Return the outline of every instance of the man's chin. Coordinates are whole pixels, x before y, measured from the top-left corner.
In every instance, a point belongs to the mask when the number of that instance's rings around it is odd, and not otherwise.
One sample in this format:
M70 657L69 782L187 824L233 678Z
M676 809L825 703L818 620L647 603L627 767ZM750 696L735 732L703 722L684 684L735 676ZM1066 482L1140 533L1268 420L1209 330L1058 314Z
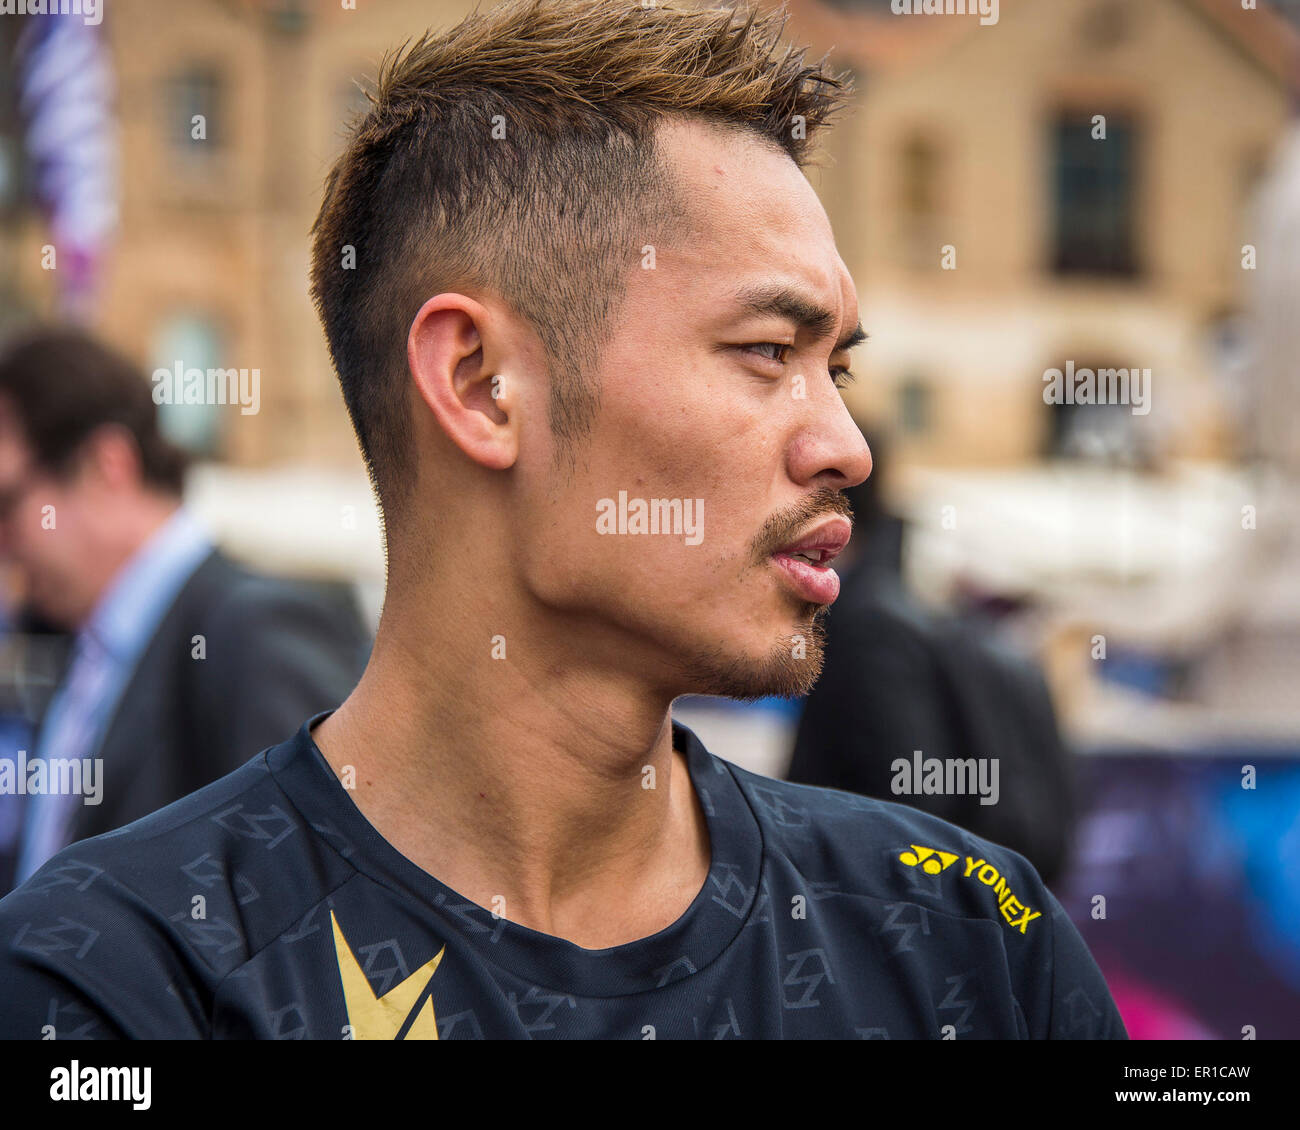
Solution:
M688 674L692 687L687 693L752 701L767 697L797 698L807 694L813 687L823 668L825 640L824 622L827 606L807 604L800 620L801 626L778 640L765 655L743 654L717 647L700 654L691 665Z

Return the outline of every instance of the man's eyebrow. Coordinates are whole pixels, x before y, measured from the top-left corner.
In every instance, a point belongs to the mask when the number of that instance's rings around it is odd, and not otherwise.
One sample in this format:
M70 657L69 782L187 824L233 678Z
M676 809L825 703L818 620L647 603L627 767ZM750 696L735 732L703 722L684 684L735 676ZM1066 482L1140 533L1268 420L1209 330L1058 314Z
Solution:
M836 322L834 312L786 285L753 284L742 288L735 293L733 300L740 310L751 315L784 317L819 337L825 337L831 332ZM869 337L860 324L845 332L835 346L835 352L851 349Z

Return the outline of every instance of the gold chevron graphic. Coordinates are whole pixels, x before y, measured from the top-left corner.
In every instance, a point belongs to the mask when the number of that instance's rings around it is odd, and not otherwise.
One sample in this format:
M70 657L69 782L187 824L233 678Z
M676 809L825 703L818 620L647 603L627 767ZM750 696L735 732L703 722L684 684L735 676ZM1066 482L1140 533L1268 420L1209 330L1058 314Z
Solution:
M338 965L349 1023L355 1040L395 1040L415 1003L429 983L445 952L445 944L436 956L381 997L376 997L367 978L343 934L335 914L331 909L331 915ZM428 996L406 1035L406 1039L439 1039L432 997Z

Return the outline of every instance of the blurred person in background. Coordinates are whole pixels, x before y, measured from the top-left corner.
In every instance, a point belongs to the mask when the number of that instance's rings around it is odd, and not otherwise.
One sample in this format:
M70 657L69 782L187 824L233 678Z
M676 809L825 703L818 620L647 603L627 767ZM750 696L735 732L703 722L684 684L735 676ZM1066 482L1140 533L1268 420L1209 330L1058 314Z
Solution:
M874 471L866 481L845 491L854 508L855 533L844 554L841 595L827 618L825 664L820 678L805 700L787 778L798 783L828 787L912 805L1025 855L1049 884L1063 873L1073 817L1069 764L1046 683L1036 664L997 641L988 621L939 615L927 609L905 586L902 576L904 523L882 504L882 469L886 467L887 441L878 429L870 428ZM925 759L998 759L997 802L985 805L977 792L895 794L895 760L911 761L918 749Z
M326 589L255 575L224 556L181 501L185 455L161 435L149 383L134 366L77 329L50 328L28 333L0 353L0 552L17 568L30 617L74 634L69 659L38 729L34 757L102 760L101 795L95 804L78 795L40 794L25 797L13 884L21 882L62 847L133 821L230 771L295 730L304 715L333 707L345 698L364 668L369 641L353 597L344 585Z
M21 699L21 656L14 644L16 640L12 595L7 584L0 582L0 756L7 756L9 751L30 747L32 728ZM8 891L13 885L21 837L23 797L16 792L0 788L0 892Z

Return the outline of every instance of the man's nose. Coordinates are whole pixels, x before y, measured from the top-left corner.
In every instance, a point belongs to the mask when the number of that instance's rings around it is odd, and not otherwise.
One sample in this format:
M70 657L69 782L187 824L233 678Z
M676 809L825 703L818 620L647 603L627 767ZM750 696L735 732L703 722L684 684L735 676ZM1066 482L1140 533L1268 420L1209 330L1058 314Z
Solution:
M866 481L871 472L871 448L844 402L837 396L835 410L811 424L794 447L790 471L795 482L812 482L818 480L836 490L845 490Z
M873 458L865 436L855 423L852 430L856 433L856 441L852 443L853 453L844 460L844 473L848 480L844 485L846 489L859 485L869 477L873 469Z

